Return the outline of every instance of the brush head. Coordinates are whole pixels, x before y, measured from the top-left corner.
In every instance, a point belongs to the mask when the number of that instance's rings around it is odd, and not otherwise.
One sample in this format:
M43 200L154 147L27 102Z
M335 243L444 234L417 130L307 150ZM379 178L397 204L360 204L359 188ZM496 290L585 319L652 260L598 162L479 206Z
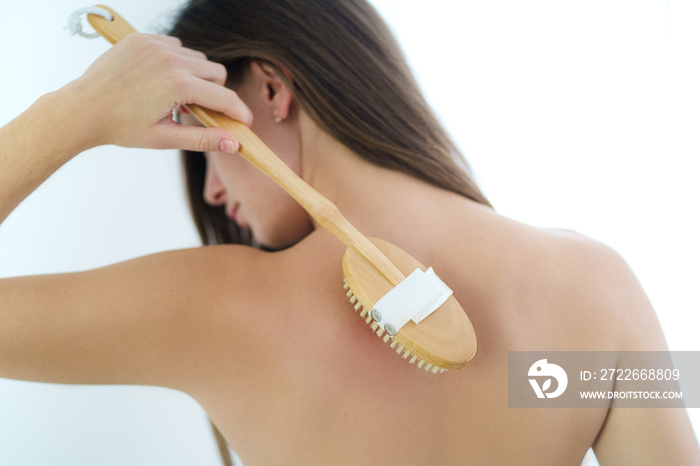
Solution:
M355 309L376 334L380 337L400 354L411 363L417 363L418 367L436 373L449 369L457 369L462 367L476 354L476 336L472 325L467 315L454 296L450 296L442 305L418 324L410 320L391 338L373 319L371 311L377 301L394 288L393 284L375 267L353 248L349 247L344 254L343 261L344 284L348 298ZM375 238L368 238L406 277L417 268L425 272L425 267L409 254L389 242Z

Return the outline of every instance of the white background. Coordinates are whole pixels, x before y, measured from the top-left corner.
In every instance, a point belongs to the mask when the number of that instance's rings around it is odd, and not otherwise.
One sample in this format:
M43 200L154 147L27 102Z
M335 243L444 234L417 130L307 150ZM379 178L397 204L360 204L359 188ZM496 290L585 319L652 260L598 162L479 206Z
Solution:
M533 225L571 228L607 243L627 259L652 300L671 350L698 350L700 261L697 174L700 167L700 103L698 63L700 55L700 4L692 0L625 0L449 1L377 0L373 2L393 27L431 104L465 153L487 195L500 213ZM68 163L34 193L0 227L0 277L84 270L158 251L199 245L199 240L187 213L176 152L127 149L108 146L87 151ZM0 380L0 465L216 465L218 455L204 412L191 398L176 391L149 387L68 386ZM62 28L71 11L90 5L76 1L44 2L4 2L0 9L0 100L0 124L6 124L40 96L79 76L109 45L102 39L90 41L71 36ZM118 0L110 4L140 31L157 32L181 1ZM700 409L690 409L696 433L700 428Z

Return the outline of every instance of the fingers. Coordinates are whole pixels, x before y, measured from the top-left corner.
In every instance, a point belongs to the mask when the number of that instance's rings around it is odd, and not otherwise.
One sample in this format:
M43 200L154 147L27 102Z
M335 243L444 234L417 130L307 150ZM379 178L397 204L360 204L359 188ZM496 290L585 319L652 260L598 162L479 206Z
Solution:
M176 37L160 34L156 34L140 33L144 36L147 36L163 42L182 47L182 43L180 39Z
M179 39L168 36L156 35L155 38L168 44L168 49L180 55L184 60L183 65L191 75L199 79L188 80L185 85L187 96L184 103L194 103L225 114L231 118L245 123L250 127L253 119L252 113L240 99L235 92L225 87L227 72L225 67L221 64L209 61L204 53L182 47Z
M202 79L216 84L220 86L224 86L226 81L227 75L226 69L223 65L209 61L205 59L198 59L190 58L188 64L189 71L195 76Z
M191 73L198 77L221 85L225 85L227 73L226 69L223 65L208 60L206 56L203 52L183 47L180 39L172 36L151 34L142 34L163 43L161 45L165 50L174 53L183 59L183 66L187 68Z
M209 61L203 53L182 47L179 39L166 36L132 34L113 47L114 52L100 62L92 65L82 87L102 90L98 96L105 108L111 109L110 120L103 142L131 147L176 148L200 151L221 151L236 152L238 144L234 136L222 129L179 126L172 121L172 110L180 105L193 104L219 112L250 126L254 115L234 91L224 86L226 79L226 70L223 65ZM126 93L131 94L128 99L120 97Z
M179 45L171 44L163 44L163 46L168 48L171 50L184 56L201 60L207 60L206 56L203 52L187 48Z
M239 144L235 137L230 133L222 129L216 128L208 128L193 126L169 125L159 125L152 135L154 139L149 142L149 146L162 149L181 149L200 152L216 152L216 151L233 153L237 152L239 148Z
M193 103L212 110L220 112L235 120L243 122L249 127L253 121L253 115L251 111L235 92L223 86L207 81L193 78L184 84L188 93L185 103Z

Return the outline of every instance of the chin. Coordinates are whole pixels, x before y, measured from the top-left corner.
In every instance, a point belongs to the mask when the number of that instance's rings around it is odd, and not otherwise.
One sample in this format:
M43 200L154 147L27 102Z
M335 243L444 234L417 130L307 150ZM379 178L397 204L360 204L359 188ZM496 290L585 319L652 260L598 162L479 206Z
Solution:
M313 231L313 225L309 221L308 226L300 227L289 224L273 229L261 229L258 235L252 228L253 237L257 246L264 250L273 251L282 250L293 246L301 241Z

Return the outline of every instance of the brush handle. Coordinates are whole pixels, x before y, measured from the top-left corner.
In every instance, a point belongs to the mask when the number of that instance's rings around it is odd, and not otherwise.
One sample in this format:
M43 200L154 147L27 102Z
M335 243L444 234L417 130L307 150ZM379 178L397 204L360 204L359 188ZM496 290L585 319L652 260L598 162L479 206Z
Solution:
M336 206L297 175L253 132L243 123L232 119L223 114L190 103L187 108L205 126L222 128L233 134L240 144L239 152L248 160L270 177L298 202L315 220L349 247L353 247L372 264L395 285L402 281L405 277L393 263L372 243L363 235L344 217ZM113 45L128 35L139 32L112 9L103 5L94 5L110 12L113 18L112 22L98 15L87 14L88 21L95 30Z

